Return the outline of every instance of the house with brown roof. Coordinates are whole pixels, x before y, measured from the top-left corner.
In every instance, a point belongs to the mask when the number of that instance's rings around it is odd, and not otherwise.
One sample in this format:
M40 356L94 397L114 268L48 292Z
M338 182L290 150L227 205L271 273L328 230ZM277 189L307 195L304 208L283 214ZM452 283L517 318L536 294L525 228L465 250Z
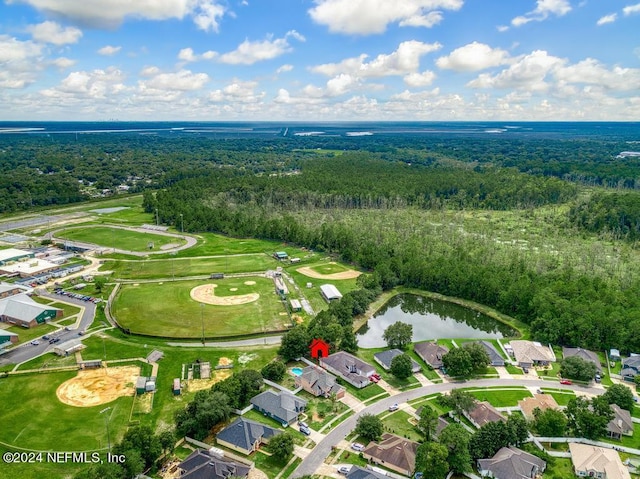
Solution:
M518 366L524 368L529 368L533 366L547 366L556 360L555 356L550 348L545 346L538 342L523 340L510 340L510 346L512 350Z
M634 424L630 412L621 408L615 404L611 404L610 407L614 414L613 418L607 425L607 434L609 438L620 440L622 439L622 435L632 436L634 431Z
M580 348L573 348L563 347L562 351L564 359L575 356L592 363L596 366L596 370L600 375L602 372L602 368L600 360L595 352L588 350Z
M476 427L479 428L490 422L506 421L506 418L496 409L489 403L485 401L475 403L475 407L468 412L463 411L463 415Z
M532 397L528 397L518 401L518 406L527 420L531 420L534 418L533 412L537 407L542 411L549 409L558 409L559 405L551 394L536 394Z
M618 453L612 449L576 443L569 443L569 447L573 468L576 475L580 477L593 477L603 479L631 479L630 473L622 462Z
M534 479L540 476L544 472L546 465L545 461L533 455L514 447L502 447L492 458L482 459L478 459L477 464L478 470L483 477L491 477L497 479Z
M327 371L321 368L314 366L307 366L302 370L302 374L295 379L295 386L300 387L311 394L317 397L321 396L327 398L334 394L337 399L344 397L345 392L345 388L337 383L337 378Z
M415 468L415 462L416 452L419 444L417 443L393 434L385 433L379 443L371 442L369 444L362 453L364 458L372 462L383 466L406 476L411 476Z
M448 348L440 345L434 342L422 342L414 344L414 350L419 357L425 361L428 365L434 369L440 369L443 367L442 356L449 352Z

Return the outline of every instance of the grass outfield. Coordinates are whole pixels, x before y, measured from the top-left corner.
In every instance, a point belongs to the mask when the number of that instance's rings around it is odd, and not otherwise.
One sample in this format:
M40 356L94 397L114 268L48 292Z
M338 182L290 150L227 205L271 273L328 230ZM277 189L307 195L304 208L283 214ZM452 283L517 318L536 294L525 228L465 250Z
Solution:
M40 374L10 376L0 380L0 401L7 406L3 408L3 426L0 430L0 441L16 447L39 450L76 451L84 451L106 448L107 442L104 417L98 413L107 406L111 406L110 427L112 444L118 441L124 433L124 427L127 423L133 397L122 397L105 405L82 408L65 405L57 399L56 388L65 381L76 376L76 371ZM15 405L18 397L20 406Z
M282 330L288 322L288 316L279 314L285 310L275 293L272 281L261 277L245 277L205 281L183 281L156 283L142 283L138 285L123 285L112 307L112 312L122 327L130 329L132 333L197 339L202 337L202 320L204 321L205 337L220 337L254 333L262 331ZM190 292L194 287L213 282L219 286L216 290L216 296L227 296L257 293L261 295L257 301L241 305L223 306L204 304L191 299ZM249 287L243 283L250 280L258 284ZM229 288L238 288L234 293Z
M349 270L349 268L337 263L325 263L321 264L310 266L310 269L320 274L324 274L326 275L343 272Z
M94 244L104 247L115 248L131 251L143 252L148 250L147 246L149 242L153 242L154 246L153 251L160 251L163 245L174 244L184 245L185 241L179 238L159 235L151 233L133 231L105 226L92 225L84 227L70 228L64 230L56 234L56 237Z
M223 273L258 272L276 268L276 261L265 254L258 253L250 255L233 256L210 258L181 258L138 260L111 260L105 259L100 271L113 271L113 277L120 279L151 279L205 275L219 272Z
M320 311L328 308L328 304L321 295L320 290L320 285L327 284L333 284L343 295L348 292L358 288L357 283L357 279L337 280L318 279L312 278L297 272L296 269L301 265L295 265L287 268L287 272L293 279L312 306L316 312ZM306 288L307 283L311 283L313 288ZM314 268L318 266L309 266Z

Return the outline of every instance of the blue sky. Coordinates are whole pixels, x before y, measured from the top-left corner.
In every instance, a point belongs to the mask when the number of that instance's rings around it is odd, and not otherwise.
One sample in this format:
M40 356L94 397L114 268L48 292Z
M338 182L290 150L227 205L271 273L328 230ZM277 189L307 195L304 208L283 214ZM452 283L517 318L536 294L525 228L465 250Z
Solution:
M294 121L385 120L639 120L640 107L640 4L637 0L117 0L0 0L0 120L289 120Z

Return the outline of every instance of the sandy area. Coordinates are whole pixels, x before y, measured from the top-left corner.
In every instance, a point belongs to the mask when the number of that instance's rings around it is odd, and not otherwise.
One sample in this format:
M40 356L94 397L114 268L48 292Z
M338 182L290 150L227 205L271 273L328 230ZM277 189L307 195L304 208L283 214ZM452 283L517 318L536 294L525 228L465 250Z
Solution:
M329 274L322 274L315 271L309 267L300 267L296 271L306 276L317 279L340 280L348 279L352 279L356 278L362 274L361 272L353 270L347 270L342 272Z
M232 364L232 360L229 358L225 357L221 357L218 362L218 365L223 366L227 366L231 364Z
M238 290L238 288L230 288L230 291L234 292Z
M68 405L79 407L90 407L108 403L122 396L135 395L135 382L140 373L140 368L136 366L122 366L124 367L104 368L79 371L77 376L62 383L57 389L56 393L59 400Z
M187 387L186 387L189 392L193 392L211 388L212 385L229 377L233 374L231 369L223 369L221 370L217 370L212 373L212 377L208 379L195 379L187 381Z
M257 283L254 281L245 281L244 284L249 286L254 285Z
M198 286L192 289L190 293L191 298L199 302L207 304L224 306L231 305L238 305L250 303L259 299L260 295L256 293L252 293L243 295L223 296L216 296L214 290L219 285L213 284L204 285Z

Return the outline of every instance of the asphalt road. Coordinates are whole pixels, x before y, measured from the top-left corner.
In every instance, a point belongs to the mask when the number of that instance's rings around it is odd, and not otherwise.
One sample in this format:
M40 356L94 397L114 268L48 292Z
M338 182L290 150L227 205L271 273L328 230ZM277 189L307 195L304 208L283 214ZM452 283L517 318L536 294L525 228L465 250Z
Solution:
M388 407L395 403L402 403L431 394L445 392L455 388L510 386L552 387L566 389L598 395L604 393L603 389L594 388L571 385L560 385L556 382L540 380L505 379L487 379L485 380L477 380L436 384L410 390L380 400L359 412L352 415L339 424L324 437L294 471L290 477L294 478L306 475L313 475L331 452L332 448L349 435L356 425L357 419L363 414L372 414L376 415L388 410Z
M86 302L65 296L39 292L40 296L76 305L85 308L78 328L67 330L61 329L47 336L60 338L59 344L72 339L82 338L78 333L87 329L92 323L95 317L96 305L91 302ZM0 357L0 365L17 364L27 361L52 350L54 346L46 340L39 338L40 344L36 346L29 343L24 344L7 352Z

